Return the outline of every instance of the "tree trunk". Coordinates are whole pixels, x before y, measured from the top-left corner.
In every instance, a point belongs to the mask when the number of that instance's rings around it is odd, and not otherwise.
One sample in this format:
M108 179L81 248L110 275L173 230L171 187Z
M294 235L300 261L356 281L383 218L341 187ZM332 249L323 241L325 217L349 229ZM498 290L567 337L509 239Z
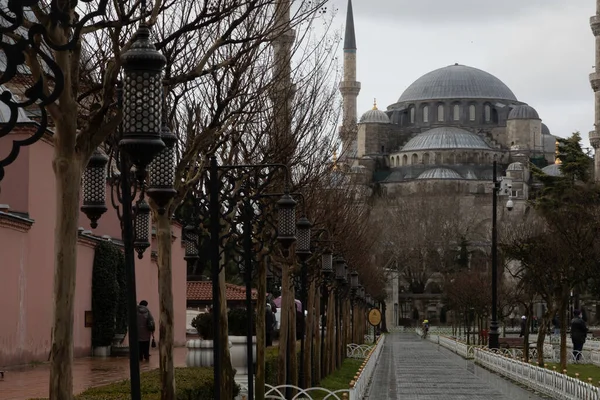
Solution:
M335 364L336 360L334 347L335 343L335 300L334 287L329 292L329 296L327 310L327 323L326 328L327 332L326 337L327 335L326 354L326 369L323 378L327 377L332 372L335 370Z
M538 336L536 346L538 357L537 355L538 366L543 367L544 365L544 344L546 333L551 322L552 318L556 311L549 306L544 314L538 330Z
M223 399L233 399L233 387L234 383L233 376L233 372L230 355L228 335L228 326L227 305L226 292L225 267L223 258L221 258L221 269L219 275L219 284L220 310L213 310L213 312L220 312L220 337L215 339L220 341L221 344L220 349L222 364L221 379L221 395Z
M261 257L261 260L257 263L258 267L258 295L256 319L257 357L255 381L255 400L264 400L265 394L265 368L266 324L266 303L264 299L266 299L266 275L267 261L266 257Z
M314 380L313 384L316 385L321 382L322 361L321 358L321 344L323 339L321 336L321 326L320 326L323 322L321 311L322 308L320 288L323 286L319 281L316 284L314 296L314 307L315 317L313 327L314 335L315 339L314 344L314 359L312 363L314 366Z
M173 296L172 273L172 245L171 224L168 212L161 215L154 213L154 217L156 222L156 231L158 246L158 275L159 309L160 314L159 323L159 366L161 385L161 400L175 400L175 390L174 363L173 359L174 351L174 315Z
M560 351L560 367L561 371L567 368L567 326L568 328L567 319L567 312L568 296L562 296L559 301L560 328L561 332Z
M72 373L73 347L74 301L76 280L79 209L82 169L82 161L77 153L75 141L76 137L75 115L69 116L65 115L62 121L57 121L57 132L54 137L55 141L53 167L55 175L56 195L56 218L54 236L54 290L52 340L50 367L49 398L53 400L72 400L73 380Z
M287 356L289 329L289 310L287 304L287 302L290 296L290 282L289 265L282 265L281 292L281 297L282 299L281 304L279 340L278 367L278 385L283 385L287 383L287 363L288 359ZM288 260L283 260L285 264Z
M290 289L288 302L289 324L288 353L289 357L289 370L288 372L290 384L297 386L298 384L298 359L299 357L297 349L296 309L295 296L295 287L290 284Z
M307 311L307 315L305 325L305 334L304 338L305 342L305 351L303 365L304 367L305 387L308 388L312 386L312 371L313 361L312 363L313 346L314 316L315 283L312 279L308 289L308 299L306 307Z
M525 325L524 336L524 350L523 348L524 360L525 362L529 362L529 341L530 325L530 321L533 315L532 314L533 305L531 303L526 306L526 310L527 322Z

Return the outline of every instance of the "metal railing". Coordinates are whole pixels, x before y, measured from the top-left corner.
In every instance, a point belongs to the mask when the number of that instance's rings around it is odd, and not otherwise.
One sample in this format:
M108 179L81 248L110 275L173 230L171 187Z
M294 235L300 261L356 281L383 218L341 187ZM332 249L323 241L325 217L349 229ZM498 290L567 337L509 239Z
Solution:
M375 345L367 356L364 363L358 371L356 379L350 382L349 396L349 400L362 400L370 383L380 355L385 343L385 335L381 335Z
M486 349L474 348L475 362L480 365L492 371L524 385L534 390L557 399L584 400L600 400L600 388L594 386L578 379L570 377L564 374L533 365L492 352Z
M347 358L359 359L363 359L367 357L367 355L371 352L375 345L363 344L358 344L352 343L347 345Z

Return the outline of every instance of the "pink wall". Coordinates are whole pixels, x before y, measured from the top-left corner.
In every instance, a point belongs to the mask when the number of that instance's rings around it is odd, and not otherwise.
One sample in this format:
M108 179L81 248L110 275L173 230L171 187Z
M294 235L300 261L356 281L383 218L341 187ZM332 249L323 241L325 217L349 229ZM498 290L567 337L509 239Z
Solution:
M24 157L6 169L6 177L0 184L1 190L0 203L9 203L12 211L29 212L30 218L35 221L29 231L24 233L12 228L0 226L0 263L2 274L0 281L0 303L2 308L0 328L0 366L47 360L50 344L52 310L54 229L56 203L52 165L52 147L49 143L39 142L27 149ZM78 261L75 308L74 339L75 356L85 356L91 354L91 328L84 328L85 310L91 310L91 281L94 252L93 244L82 241L78 248ZM175 315L175 340L177 345L185 345L186 309L186 270L180 238L181 228L175 225L173 230L176 238L173 244L173 284ZM157 247L154 242L152 247L147 250L142 260L136 259L137 298L147 300L151 311L158 321L158 268L156 262L151 260L150 250ZM107 206L109 210L101 219L94 235L101 236L106 234L118 239L121 235L118 219L108 197ZM81 213L79 225L89 230L89 220ZM22 209L13 208L19 198L21 203L27 200L27 206ZM0 142L0 149L5 150L5 142Z
M5 168L6 175L0 183L0 204L9 204L14 212L27 212L28 207L29 185L22 184L28 180L29 172L29 159L30 161L29 147L23 147L20 151L19 155L15 161ZM11 134L0 139L0 159L4 159L9 153L12 148L12 144L13 140L21 140L30 135L20 134Z

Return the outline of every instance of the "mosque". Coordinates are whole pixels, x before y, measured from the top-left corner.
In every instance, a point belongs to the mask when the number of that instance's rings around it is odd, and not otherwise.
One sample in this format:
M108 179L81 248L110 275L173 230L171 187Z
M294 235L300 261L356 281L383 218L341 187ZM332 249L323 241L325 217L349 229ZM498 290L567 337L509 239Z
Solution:
M426 73L404 89L395 103L388 105L386 109L379 109L377 104L357 118L357 98L361 90L356 74L357 45L351 0L348 1L343 53L344 73L339 88L343 98L343 117L339 132L342 145L342 152L336 164L349 175L359 177L358 181L388 198L430 196L436 199L448 198L459 199L459 211L470 217L477 213L477 222L484 232L479 243L471 242L484 259L489 259L489 233L491 229L494 165L497 179L501 181L498 195L505 198L497 204L504 204L509 198L514 202L513 217L525 213L528 207L527 202L536 183L530 172L530 165L536 165L549 175L558 176L560 172L556 152L556 138L534 108L518 98L510 88L497 77L473 66L451 64ZM440 322L444 307L441 292L426 289L440 286L443 279L434 265L422 265L431 271L423 285L425 290L419 293L409 290L410 282L404 282L401 274L396 273L397 279L389 279L386 319L393 325L404 319L415 319L414 315L424 316L435 322ZM498 219L505 218L504 207L498 206Z
M351 0L349 0L344 42L344 77L339 86L343 99L343 121L339 131L343 146L340 161L351 171L366 174L366 180L381 187L388 194L417 194L422 191L435 192L451 190L467 195L483 194L487 191L485 183L491 183L493 164L496 160L498 177L505 176L512 181L512 197L516 200L524 200L528 197L529 175L526 167L531 162L544 169L547 174L559 174L558 167L555 163L556 140L533 107L518 99L510 88L495 76L472 66L454 64L442 67L423 75L406 88L395 103L388 105L386 110L379 109L376 104L358 119L356 106L361 87L356 75L357 49Z

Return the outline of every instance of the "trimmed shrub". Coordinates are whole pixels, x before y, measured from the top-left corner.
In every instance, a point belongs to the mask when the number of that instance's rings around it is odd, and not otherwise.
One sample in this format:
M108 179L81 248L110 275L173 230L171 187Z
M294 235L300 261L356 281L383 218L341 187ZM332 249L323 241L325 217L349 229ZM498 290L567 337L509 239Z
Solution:
M240 308L238 309L232 309L228 311L228 334L234 336L246 336L247 328L248 315L245 308ZM192 320L191 324L198 332L199 336L206 340L213 340L214 334L212 319L212 312L206 313L199 314ZM253 335L255 335L255 325L254 323Z
M248 318L248 311L244 308L240 308L236 309L232 309L228 311L228 325L229 335L238 336L246 336L248 329L247 330ZM253 323L252 335L255 336L256 334L255 324L256 318L256 314L254 313L253 319L254 325Z
M93 315L92 338L92 346L96 347L101 346L111 346L115 333L115 322L119 292L118 283L116 277L116 272L119 261L120 249L113 243L108 241L104 241L96 246L95 251L92 275L92 311Z

